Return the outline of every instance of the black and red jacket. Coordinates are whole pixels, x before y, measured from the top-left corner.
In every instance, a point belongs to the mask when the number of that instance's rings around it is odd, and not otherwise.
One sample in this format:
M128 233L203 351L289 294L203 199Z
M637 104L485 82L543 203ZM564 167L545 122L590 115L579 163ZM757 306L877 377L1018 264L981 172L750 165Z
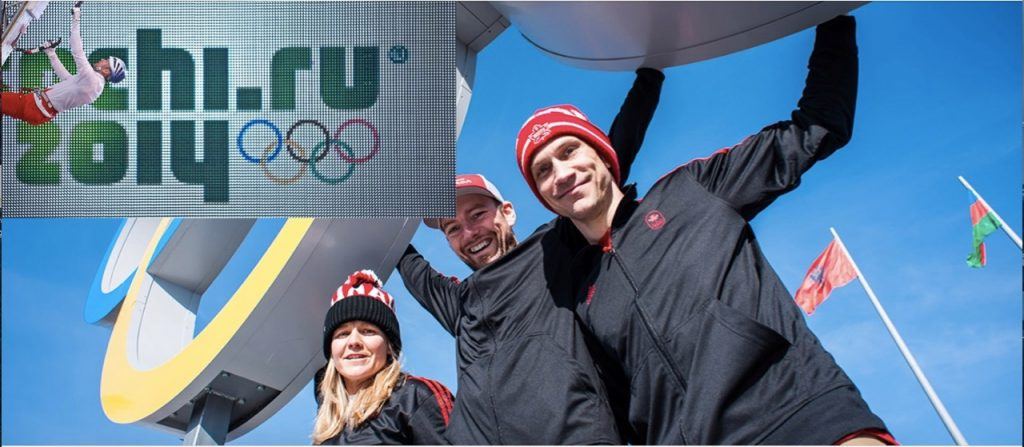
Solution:
M857 85L858 64L854 18L843 16L818 26L805 89L791 120L770 125L731 148L681 166L658 180L640 202L633 187L628 187L604 242L584 248L573 262L578 315L603 352L599 356L610 386L628 397L614 401L623 406L635 435L634 444L831 444L863 428L885 428L883 422L869 410L856 387L810 331L794 301L762 253L748 222L780 195L797 187L802 173L848 142L852 131ZM556 229L564 239L582 239L576 228L560 219Z
M433 445L448 444L443 434L449 422L453 404L453 397L450 391L440 382L403 373L387 402L383 406L378 414L354 429L346 428L339 435L324 441L323 445ZM314 391L318 390L323 370L317 372ZM317 394L317 404L321 402L319 394Z
M408 290L457 340L458 384L456 404L446 436L453 444L623 444L599 373L574 311L574 293L567 279L569 262L576 250L548 231L554 224L547 223L494 263L476 271L460 283L437 272L410 246L399 262L398 269ZM632 163L657 104L664 75L655 70L641 69L612 127L610 138L625 169Z

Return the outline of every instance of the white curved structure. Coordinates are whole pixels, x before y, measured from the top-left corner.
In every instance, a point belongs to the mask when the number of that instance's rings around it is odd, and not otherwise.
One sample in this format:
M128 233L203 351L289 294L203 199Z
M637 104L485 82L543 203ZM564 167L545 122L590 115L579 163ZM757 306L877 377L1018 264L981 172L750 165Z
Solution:
M509 21L488 2L459 2L456 6L456 67L457 83L456 92L457 102L456 109L457 113L456 136L460 134L472 96L472 86L474 82L477 53L491 42L509 26Z
M204 329L193 337L197 310L206 290L251 233L255 220L227 219L161 219L152 233L147 225L125 225L117 240L124 242L115 252L140 260L115 319L104 363L100 392L102 407L112 422L142 424L183 436L209 416L224 417L220 434L210 433L212 440L222 442L239 437L270 417L300 391L324 362L321 349L322 319L329 305L328 295L350 272L370 267L386 278L417 228L418 220L320 219L289 219L276 227L264 228L263 234L273 234L252 244L261 252L226 303ZM145 245L131 244L131 228L153 235ZM228 405L215 413L202 413L202 405L210 405L212 397ZM122 271L110 257L101 269L106 277Z
M802 30L854 9L867 2L491 2L504 15L540 50L566 64L581 68L600 70L631 70L643 66L660 68L690 63L720 56L768 42Z

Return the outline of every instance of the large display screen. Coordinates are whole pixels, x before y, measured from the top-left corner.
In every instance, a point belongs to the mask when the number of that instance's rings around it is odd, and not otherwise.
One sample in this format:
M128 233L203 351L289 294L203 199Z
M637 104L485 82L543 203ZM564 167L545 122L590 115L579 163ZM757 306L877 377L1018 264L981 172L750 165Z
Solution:
M86 2L82 7L80 27L85 52L91 64L113 55L126 63L126 78L118 84L108 83L94 103L59 112L50 122L33 126L10 116L3 116L3 216L29 216L350 217L418 217L454 215L455 95L454 2ZM41 18L33 22L16 45L27 49L60 36L57 56L71 74L77 74L70 38L72 19L71 2L50 2ZM4 91L19 92L50 87L61 81L43 52L11 55L3 69Z

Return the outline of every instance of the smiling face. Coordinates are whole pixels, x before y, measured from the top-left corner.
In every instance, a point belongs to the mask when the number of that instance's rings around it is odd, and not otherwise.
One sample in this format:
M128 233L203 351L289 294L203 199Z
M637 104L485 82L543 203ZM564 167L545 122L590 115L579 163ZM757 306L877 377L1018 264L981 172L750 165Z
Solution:
M615 187L615 182L609 166L589 144L573 135L565 135L552 140L537 152L532 161L530 171L542 199L558 214L578 222L588 223L603 219L610 211Z
M440 228L445 235L451 248L455 254L474 270L482 268L499 259L517 244L512 228L516 218L514 210L510 202L499 203L493 198L479 194L466 194L457 198L455 219L445 219L441 221Z
M94 70L101 74L105 79L109 79L111 72L109 61L107 59L103 59L93 64Z
M353 394L361 388L369 384L373 377L387 365L388 357L388 347L389 341L377 325L360 320L355 320L344 323L335 329L331 344L331 355L337 370L344 380L345 387L349 394Z

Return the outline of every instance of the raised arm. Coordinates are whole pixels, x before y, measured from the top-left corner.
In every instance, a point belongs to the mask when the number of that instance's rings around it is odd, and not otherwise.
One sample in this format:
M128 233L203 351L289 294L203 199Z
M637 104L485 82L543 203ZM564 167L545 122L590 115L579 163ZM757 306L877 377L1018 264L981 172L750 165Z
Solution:
M400 259L397 267L402 277L405 287L416 300L451 334L455 337L458 319L461 313L461 301L460 296L464 288L455 280L445 276L433 269L411 244Z
M641 68L636 71L636 78L609 130L608 135L620 164L621 182L620 187L625 184L632 165L640 149L649 124L652 119L659 101L664 75L661 71L651 68Z
M56 52L55 48L47 48L43 50L48 58L54 72L61 81L71 78L72 76L60 60Z
M851 140L857 91L858 63L854 18L849 16L840 16L818 26L804 91L790 120L770 125L731 148L720 150L708 157L692 161L682 166L678 172L688 173L712 193L729 203L749 221L779 196L797 187L801 177L814 163L827 157Z
M82 73L86 70L93 70L84 51L83 43L80 31L80 26L81 8L76 5L72 10L72 21L70 35L70 47L78 72Z

